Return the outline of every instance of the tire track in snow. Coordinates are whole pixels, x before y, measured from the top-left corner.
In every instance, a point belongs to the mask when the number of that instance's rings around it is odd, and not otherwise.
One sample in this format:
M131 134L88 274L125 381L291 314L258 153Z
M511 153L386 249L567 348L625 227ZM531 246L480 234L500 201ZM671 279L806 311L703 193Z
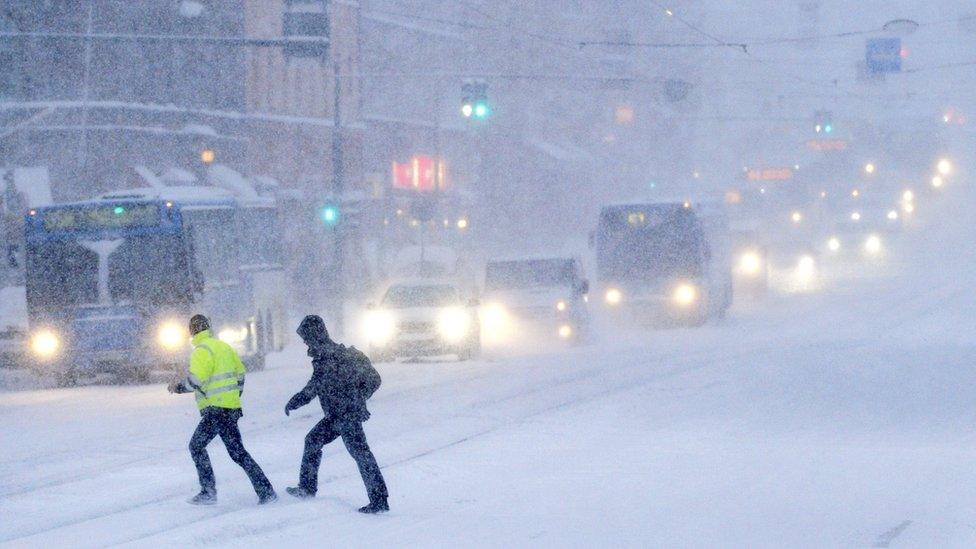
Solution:
M574 392L554 405L545 407L532 413L505 420L487 429L482 429L433 448L426 448L421 451L387 463L383 468L399 466L439 451L456 446L474 438L494 432L519 421L555 410L577 402L581 403L634 386L633 380L629 378L623 383L618 383L611 388L583 398ZM172 502L182 503L185 494L174 490L155 498L122 506L107 512L98 512L85 515L76 519L47 525L43 528L28 532L20 532L1 541L17 541L98 520L129 513ZM577 386L581 383L607 374L606 368L597 367L582 370L574 375L557 377L554 383L536 384L534 388L505 395L500 398L486 399L470 404L448 419L455 420L469 415L470 409L480 409L541 393L549 393L560 387ZM725 355L718 361L704 359L714 357L715 349L682 357L678 364L695 363L691 366L679 366L645 380L646 384L721 363L726 363L778 349L778 345L743 351ZM178 522L149 532L145 532L132 539L116 542L123 543L135 541L243 510L239 508L229 508L207 512L195 520L188 521L181 515ZM636 355L635 365L625 370L618 369L609 371L614 375L629 374L629 375L646 373L649 367L648 361L666 361L668 357L646 357L646 349L628 349L624 357ZM425 425L400 432L402 434L414 434L428 429L432 425ZM323 484L349 478L350 474L324 479ZM587 353L602 354L601 349L589 349ZM411 391L424 392L425 387L415 387ZM554 360L562 358L557 355ZM460 380L465 383L470 380ZM277 473L275 469L268 470Z

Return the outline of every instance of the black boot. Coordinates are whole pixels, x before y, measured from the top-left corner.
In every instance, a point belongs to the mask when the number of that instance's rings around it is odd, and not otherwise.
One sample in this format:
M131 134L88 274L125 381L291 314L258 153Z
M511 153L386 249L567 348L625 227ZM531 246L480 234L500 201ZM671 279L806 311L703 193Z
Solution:
M315 497L315 494L308 491L304 488L300 487L287 487L286 492L294 497L301 499L310 499Z
M275 491L272 490L268 492L259 496L259 505L264 505L278 500L278 497Z
M216 494L214 491L203 490L192 498L188 500L188 503L195 505L213 505L217 503L217 499Z
M389 511L389 507L387 498L379 498L371 502L366 506L359 509L359 512L366 514L375 514Z

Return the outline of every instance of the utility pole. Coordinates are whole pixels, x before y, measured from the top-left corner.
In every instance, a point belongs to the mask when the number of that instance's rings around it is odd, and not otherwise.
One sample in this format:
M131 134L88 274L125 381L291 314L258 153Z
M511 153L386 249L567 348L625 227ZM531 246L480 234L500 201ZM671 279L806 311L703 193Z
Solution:
M332 144L333 193L338 204L343 205L344 199L343 131L341 113L341 85L339 63L335 62L333 67L334 94ZM344 335L345 276L344 257L345 223L340 221L334 231L334 254L336 278L335 283L336 300L338 304L336 318L336 326L338 334Z
M83 176L87 175L88 155L88 104L90 93L90 69L92 53L92 42L89 38L93 32L93 18L94 2L89 2L87 13L86 30L84 44L83 59L82 97L81 120L81 137L78 154L80 166Z

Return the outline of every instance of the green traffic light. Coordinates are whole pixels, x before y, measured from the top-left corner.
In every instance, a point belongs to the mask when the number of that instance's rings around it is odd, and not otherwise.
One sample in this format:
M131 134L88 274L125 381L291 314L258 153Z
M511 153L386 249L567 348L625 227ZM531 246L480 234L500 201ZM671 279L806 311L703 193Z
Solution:
M487 102L483 101L479 101L474 104L473 114L475 118L482 119L486 118L490 114L490 110Z
M337 207L333 206L327 206L322 209L321 213L321 217L323 222L328 225L333 226L337 224L339 220L339 211Z
M121 215L125 213L125 208L121 206L117 206L113 209L113 213L116 215Z

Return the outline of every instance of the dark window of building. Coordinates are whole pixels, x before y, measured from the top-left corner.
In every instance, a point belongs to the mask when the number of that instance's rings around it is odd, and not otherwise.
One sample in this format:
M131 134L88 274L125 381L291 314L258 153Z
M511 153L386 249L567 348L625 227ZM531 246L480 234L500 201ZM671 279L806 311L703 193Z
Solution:
M289 57L315 57L324 58L328 52L328 39L330 35L330 24L327 0L286 0L283 16L283 32L285 37L291 39L284 47L284 54Z

